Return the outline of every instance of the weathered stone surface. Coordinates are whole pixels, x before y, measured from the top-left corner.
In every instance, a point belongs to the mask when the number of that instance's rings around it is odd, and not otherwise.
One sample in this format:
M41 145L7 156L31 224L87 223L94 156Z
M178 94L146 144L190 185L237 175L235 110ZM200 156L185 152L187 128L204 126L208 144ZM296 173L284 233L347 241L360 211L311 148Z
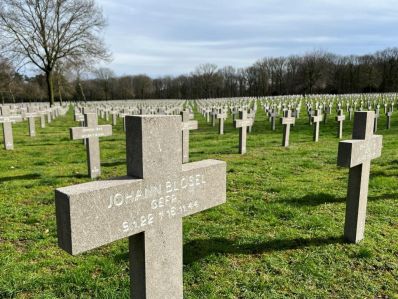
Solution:
M108 180L91 182L74 186L56 189L56 202L57 228L60 247L72 254L78 254L123 238L129 237L132 286L132 298L182 298L182 217L193 214L224 203L226 199L226 163L214 160L206 160L192 163L182 164L181 144L182 140L180 116L126 116L127 176Z
M349 242L356 243L362 240L364 236L366 213L370 167L371 160L380 156L382 148L382 136L373 135L374 115L372 110L367 112L355 112L354 117L353 140L341 141L339 144L337 165L344 167L349 167L349 178L347 196L347 202L344 235Z

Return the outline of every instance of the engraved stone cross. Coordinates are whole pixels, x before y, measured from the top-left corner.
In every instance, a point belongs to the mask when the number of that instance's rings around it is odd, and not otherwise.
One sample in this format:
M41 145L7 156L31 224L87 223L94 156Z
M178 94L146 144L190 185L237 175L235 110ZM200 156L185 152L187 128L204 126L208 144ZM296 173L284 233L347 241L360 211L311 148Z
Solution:
M368 111L366 112L355 112L354 117L353 140L340 141L339 145L337 165L343 167L349 167L349 176L345 222L344 236L349 242L356 243L360 241L364 238L366 211L371 160L381 156L382 144L382 136L378 135L373 135L374 115L375 111Z
M285 110L284 112L284 116L285 117L281 118L281 123L283 126L283 135L282 146L287 147L289 146L290 126L295 124L295 117L292 117L292 115L291 110Z
M319 138L319 131L320 123L323 119L322 110L320 109L318 109L314 111L314 116L311 117L311 118L313 125L314 129L313 130L313 141L318 142Z
M57 229L59 244L61 248L74 255L87 251L123 238L129 237L131 290L131 298L183 298L182 218L224 203L226 199L226 162L214 160L207 160L182 164L181 143L181 116L145 116L126 116L127 176L101 181L95 181L74 186L57 189L55 193L56 201Z
M247 127L251 126L253 123L253 119L251 118L247 118L247 112L248 111L244 110L239 112L239 115L240 119L236 119L234 120L234 124L235 128L239 128L239 153L241 154L245 154L246 152L246 145Z
M335 118L338 123L337 137L340 139L342 138L343 132L343 123L345 119L345 115L343 110L341 109L339 110L338 110L336 118Z
M198 129L198 121L194 120L190 120L190 114L189 110L185 110L181 112L182 120L182 157L183 163L185 163L189 162L189 135L190 135L189 131Z
M13 135L12 127L12 123L18 122L22 122L22 117L19 115L10 115L10 111L9 107L3 106L2 108L1 106L2 115L0 118L0 123L4 124L3 125L3 136L4 148L7 150L13 150L14 148Z
M70 128L70 135L72 140L82 139L86 139L86 144L88 167L88 175L92 178L99 177L101 173L100 168L100 156L99 137L110 136L112 135L112 125L98 125L97 120L97 113L84 113L85 121L85 127L76 127Z

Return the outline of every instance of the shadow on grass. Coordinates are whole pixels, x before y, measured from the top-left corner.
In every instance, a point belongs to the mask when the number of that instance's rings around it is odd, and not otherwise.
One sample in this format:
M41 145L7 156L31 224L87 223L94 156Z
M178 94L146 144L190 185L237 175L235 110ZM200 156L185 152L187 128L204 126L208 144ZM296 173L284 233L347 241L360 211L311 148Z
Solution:
M282 239L276 239L264 242L240 244L236 241L232 241L224 238L202 239L193 240L184 245L183 251L184 253L184 264L188 265L207 256L215 253L218 254L258 254L270 252L297 249L308 247L315 247L333 244L343 244L344 242L343 236L339 237L316 238L308 239L304 238Z
M124 159L123 161L119 161L107 162L101 162L101 166L104 167L111 167L115 166L124 165L126 164L126 162Z
M81 173L76 173L78 174L62 175L56 176L56 178L87 178L88 176L88 174L84 173L85 174Z
M323 193L313 194L315 193L311 193L309 194L304 196L300 198L295 198L282 200L282 202L292 205L297 206L305 205L306 206L316 206L321 205L327 203L341 203L346 201L346 198L338 198L335 196L331 194Z
M28 174L16 176L5 177L1 177L0 179L0 183L9 181L20 180L29 180L38 179L42 176L40 174L36 173L31 173L33 174Z

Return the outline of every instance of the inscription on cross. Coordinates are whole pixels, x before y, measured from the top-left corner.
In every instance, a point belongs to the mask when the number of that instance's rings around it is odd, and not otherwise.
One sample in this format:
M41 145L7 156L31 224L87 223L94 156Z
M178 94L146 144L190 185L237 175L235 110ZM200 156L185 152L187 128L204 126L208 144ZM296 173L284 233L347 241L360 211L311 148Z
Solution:
M0 118L0 123L2 123L3 127L3 138L4 148L7 150L13 150L14 148L13 135L12 127L12 123L18 122L22 122L22 117L19 115L10 115L10 109L11 108L5 106L1 107L2 116Z
M96 181L69 187L57 189L55 193L58 237L60 247L73 255L87 251L123 238L129 237L129 248L131 291L131 298L183 298L182 255L182 218L224 203L226 199L226 163L221 161L207 160L192 163L182 164L181 143L181 116L150 116L126 116L127 176L103 181Z
M85 127L76 127L70 128L70 135L72 140L82 139L86 139L86 145L88 168L88 174L91 178L95 178L100 176L101 172L100 167L100 156L99 137L109 136L112 135L112 125L98 125L96 113L84 113L85 121Z
M346 209L344 235L349 242L356 243L362 240L364 236L367 203L370 168L371 160L381 156L382 144L382 136L378 135L373 135L374 117L375 111L369 111L365 112L355 112L354 117L354 123L352 140L340 141L338 151L338 158L337 165L343 167L349 167L349 176Z
M252 126L253 122L253 118L247 118L247 112L248 111L244 110L239 112L239 115L240 119L235 119L234 122L234 126L235 128L239 128L239 152L240 154L244 154L246 153L246 149L247 129L248 127Z
M181 131L182 129L182 159L183 163L185 163L189 162L189 140L190 130L197 130L198 128L198 121L194 120L190 120L190 114L189 110L185 110L181 112L182 120L182 126Z
M294 125L295 123L295 117L292 116L292 114L291 110L285 110L284 112L284 116L285 117L281 118L281 123L283 126L283 135L282 146L287 147L289 146L290 129L291 125Z

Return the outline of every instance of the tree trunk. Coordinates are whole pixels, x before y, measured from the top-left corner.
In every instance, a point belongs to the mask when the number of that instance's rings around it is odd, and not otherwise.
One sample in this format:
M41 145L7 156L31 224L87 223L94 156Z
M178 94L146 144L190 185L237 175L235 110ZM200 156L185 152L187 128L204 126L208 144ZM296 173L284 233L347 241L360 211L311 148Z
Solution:
M47 90L48 100L50 104L50 106L51 108L54 104L54 92L53 85L52 70L47 70L45 74L46 76Z
M62 97L61 88L60 80L60 76L59 74L57 75L58 91L60 104L62 105L63 101Z

